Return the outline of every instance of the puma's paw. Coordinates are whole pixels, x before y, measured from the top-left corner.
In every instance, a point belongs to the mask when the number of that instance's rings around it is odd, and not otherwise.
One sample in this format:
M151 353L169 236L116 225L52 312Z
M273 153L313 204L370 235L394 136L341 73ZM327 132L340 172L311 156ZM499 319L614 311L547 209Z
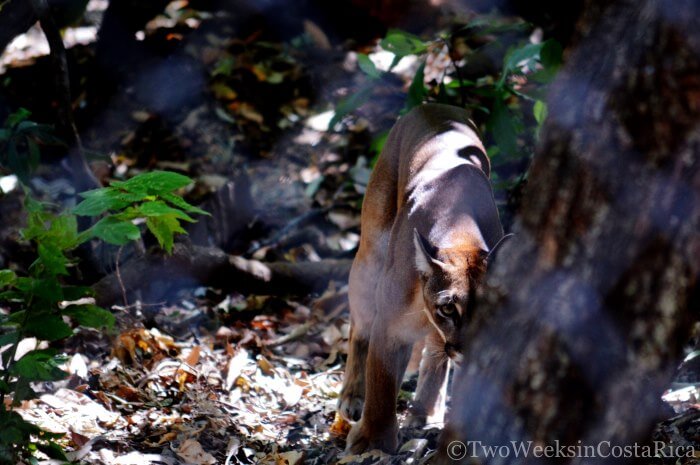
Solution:
M348 421L359 421L361 417L364 404L364 397L360 395L352 389L345 389L341 392L338 404L338 410L342 417Z
M347 437L346 452L354 455L361 454L368 451L376 449L392 454L395 452L398 446L398 425L394 425L379 433L374 433L367 431L363 424L362 419L353 426Z

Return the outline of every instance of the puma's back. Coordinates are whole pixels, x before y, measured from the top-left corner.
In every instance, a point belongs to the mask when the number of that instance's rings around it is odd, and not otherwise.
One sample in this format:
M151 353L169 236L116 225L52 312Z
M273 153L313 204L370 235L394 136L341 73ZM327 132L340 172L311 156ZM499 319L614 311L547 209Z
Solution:
M426 104L416 108L399 120L390 133L382 153L374 169L368 185L362 211L362 232L359 256L375 247L378 232L390 230L397 216L410 200L417 206L431 207L441 203L448 209L452 208L480 206L489 210L479 212L481 218L488 223L487 246L493 246L503 234L488 180L490 173L490 163L465 109L441 104ZM446 173L459 166L470 168L458 170L445 177ZM464 184L458 186L460 177L464 178ZM440 185L442 181L449 181L450 185ZM474 202L475 197L484 201Z

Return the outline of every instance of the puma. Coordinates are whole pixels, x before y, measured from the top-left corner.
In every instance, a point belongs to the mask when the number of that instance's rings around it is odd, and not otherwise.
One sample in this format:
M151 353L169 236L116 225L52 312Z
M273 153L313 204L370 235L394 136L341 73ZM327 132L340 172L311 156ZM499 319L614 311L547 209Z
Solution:
M490 163L464 109L445 105L427 104L416 108L400 119L391 131L368 184L361 214L361 235L359 249L350 271L349 292L351 320L349 356L337 410L346 420L357 421L348 435L346 451L354 454L377 448L392 453L397 449L398 424L396 414L396 402L399 388L414 345L424 344L415 399L409 409L409 423L415 426L443 420L449 359L460 355L462 329L469 317L468 304L485 269L485 257L504 235L489 180Z

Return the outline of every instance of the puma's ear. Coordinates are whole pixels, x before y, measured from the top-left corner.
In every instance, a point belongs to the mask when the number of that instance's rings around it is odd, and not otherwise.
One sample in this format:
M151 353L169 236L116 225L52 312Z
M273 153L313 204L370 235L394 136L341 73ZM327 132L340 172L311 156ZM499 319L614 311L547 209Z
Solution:
M435 266L439 267L443 264L435 258L435 247L414 228L414 233L415 257L416 267L420 273L431 274Z
M487 262L491 259L503 244L510 238L515 236L511 233L505 235L495 244L493 248L489 251L482 250L481 253L483 260Z

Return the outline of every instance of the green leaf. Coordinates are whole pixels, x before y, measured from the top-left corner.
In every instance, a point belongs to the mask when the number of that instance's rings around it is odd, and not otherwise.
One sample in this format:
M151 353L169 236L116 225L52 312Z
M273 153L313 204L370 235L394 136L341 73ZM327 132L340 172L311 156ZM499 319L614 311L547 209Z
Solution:
M196 222L190 216L178 209L169 206L161 201L153 201L149 202L145 202L137 207L137 211L142 215L146 217L157 217L159 216L170 215L182 220L189 222Z
M119 189L107 187L84 192L79 195L86 198L73 209L74 214L82 216L97 216L109 210L120 210L132 204L144 200L149 196L145 193L133 193L120 191Z
M0 410L0 444L17 444L28 441L31 435L37 435L41 432L40 428L26 421L16 412L11 410L7 412L4 408Z
M25 120L20 122L16 125L16 129L17 133L22 133L26 135L30 134L36 130L36 128L40 127L39 123L29 120Z
M547 105L543 100L537 100L533 107L533 114L535 119L539 126L541 126L546 118L548 110Z
M501 99L494 100L491 116L488 122L488 126L491 130L494 138L501 151L508 156L514 156L517 152L517 137L515 127L514 117Z
M340 101L336 107L334 117L329 121L328 130L332 131L336 124L341 121L343 117L360 107L369 99L373 92L374 88L374 84L364 86L356 92Z
M24 205L27 212L27 226L19 231L25 240L32 240L42 236L46 233L47 227L47 222L51 220L54 217L43 209L45 205L35 200L31 196L26 195Z
M84 216L97 216L111 209L119 209L129 204L126 202L120 202L107 194L114 191L109 188L102 188L85 192L80 194L85 200L81 201L77 206L73 208L72 212L77 215Z
M19 178L22 183L29 184L29 169L26 157L21 157L18 152L15 140L11 139L7 144L6 149L9 169Z
M2 347L9 344L13 344L17 342L19 337L19 333L15 331L11 331L0 335L0 347Z
M19 108L17 111L9 115L6 120L5 125L6 126L12 127L16 126L21 122L27 119L31 114L31 112L25 108Z
M17 278L16 274L12 270L6 269L2 269L4 270L0 270L0 288L11 286L14 284Z
M549 39L543 43L540 53L540 62L544 68L553 69L555 73L561 65L563 61L562 57L563 51L561 44L556 39Z
M540 50L542 49L542 44L535 44L530 43L518 48L510 49L505 58L504 61L502 73L499 81L496 87L502 87L508 75L514 72L519 72L519 68L523 66L532 70L537 59L539 59Z
M65 323L61 317L51 314L45 314L41 315L32 315L23 327L23 332L28 335L36 337L42 340L53 341L63 339L73 334L72 329Z
M428 91L424 83L424 70L426 62L424 61L418 68L409 88L405 107L405 111L407 111L414 107L419 105L423 102L427 95Z
M160 216L158 217L151 217L147 218L146 223L149 230L156 238L161 247L169 254L172 253L172 249L174 241L174 233L186 233L181 227L177 218L170 216Z
M79 246L78 237L78 230L77 219L75 215L67 214L63 214L52 219L48 232L50 239L62 250L69 250Z
M11 366L10 371L13 375L22 377L30 381L50 381L63 379L69 375L57 366L64 361L64 357L57 357L55 349L32 350L26 354L19 360Z
M381 77L382 72L378 70L372 60L366 54L358 53L357 55L358 65L360 69L364 72L372 79L376 79Z
M159 195L164 200L178 208L191 213L195 213L210 216L212 215L210 213L200 208L194 206L190 204L183 199L179 196L175 194L170 193L169 193Z
M25 316L27 312L25 310L21 310L11 313L7 318L7 322L10 324L18 325L23 323Z
M40 151L38 146L35 141L30 138L27 139L28 157L28 164L31 171L36 170L40 162Z
M0 301L15 302L24 302L24 293L16 291L5 291L0 293Z
M64 300L70 301L74 301L84 297L94 296L94 292L92 288L87 286L77 286L63 285L63 296Z
M13 398L13 405L17 406L21 404L21 401L38 397L36 392L32 388L31 383L32 379L30 379L19 377L15 383L10 383L10 390L14 391Z
M222 75L225 76L230 76L234 69L236 62L234 57L230 56L225 56L218 61L214 70L212 73L212 76Z
M60 446L54 442L50 441L45 444L38 443L37 448L51 459L64 461L68 460L64 452Z
M465 79L461 80L457 79L455 79L444 85L449 89L458 89L462 87L472 87L476 86L476 82L469 80Z
M92 304L80 305L70 306L62 311L63 314L69 316L82 326L99 329L104 328L111 329L114 325L116 320L113 314L107 310Z
M54 277L44 278L36 278L18 277L16 283L15 287L26 294L50 303L54 303L63 300L63 296L62 289L59 282Z
M111 216L109 216L102 219L90 228L91 234L96 237L110 244L117 245L124 245L131 241L136 240L140 238L140 231L138 227L129 221L125 221Z
M427 46L421 39L414 35L398 29L389 29L385 38L381 40L380 44L383 49L392 52L398 57L402 57L413 54L414 55L418 55L427 51Z
M24 204L26 209L29 213L40 213L44 212L44 204L38 201L30 196L26 196Z
M540 62L543 68L531 74L530 79L543 84L548 84L553 80L562 64L562 47L556 40L551 39L543 43L540 53Z
M46 243L39 243L37 250L39 258L34 264L41 264L46 272L52 275L68 275L67 266L69 264L69 260L65 256L60 248L54 244Z
M177 173L162 171L152 171L154 172L145 173L138 175L126 181L120 182L113 182L111 185L132 193L155 195L159 195L171 192L191 184L192 180L188 177Z

